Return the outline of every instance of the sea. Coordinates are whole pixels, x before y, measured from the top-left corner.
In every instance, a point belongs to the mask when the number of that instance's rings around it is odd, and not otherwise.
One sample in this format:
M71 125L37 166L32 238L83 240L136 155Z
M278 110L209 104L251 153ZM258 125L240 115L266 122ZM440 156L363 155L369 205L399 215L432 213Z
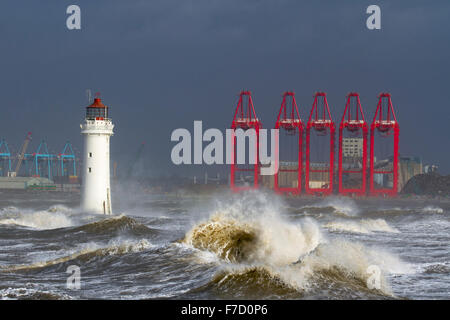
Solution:
M147 194L135 187L126 186L112 194L114 215L108 216L92 214L79 210L79 193L0 191L0 299L450 299L450 199L382 198L355 199L343 197L291 197L260 191L233 194L226 190L204 194L181 192L166 194Z

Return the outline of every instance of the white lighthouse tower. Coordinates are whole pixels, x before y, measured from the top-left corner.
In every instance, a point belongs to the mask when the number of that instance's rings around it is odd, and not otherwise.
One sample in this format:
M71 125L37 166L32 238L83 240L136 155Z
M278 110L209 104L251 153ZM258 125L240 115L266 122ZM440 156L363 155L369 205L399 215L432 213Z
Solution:
M84 122L80 125L81 133L84 137L83 168L82 175L81 198L81 209L85 212L103 214L109 215L112 214L110 185L110 138L113 134L114 125L109 117L108 107L103 104L97 96L92 104L86 108L86 116Z

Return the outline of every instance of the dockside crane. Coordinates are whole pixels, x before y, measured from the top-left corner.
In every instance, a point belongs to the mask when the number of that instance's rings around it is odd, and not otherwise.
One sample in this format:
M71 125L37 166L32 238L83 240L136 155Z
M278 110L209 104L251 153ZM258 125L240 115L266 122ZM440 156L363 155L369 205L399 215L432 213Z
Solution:
M11 170L11 154L7 143L5 139L2 139L0 142L0 162L1 160L0 175L3 176L4 174L4 166L7 165L8 169L6 172L10 172ZM7 162L7 164L4 163Z
M376 111L370 127L370 136L371 140L370 149L370 171L369 175L370 193L373 197L378 195L396 197L398 192L398 178L399 156L399 135L400 131L399 124L396 118L395 113L390 94L388 93L380 93L378 97L379 99ZM387 169L377 170L377 166L375 162L375 132L379 133L380 137L387 138L393 135L393 150L392 169ZM381 175L392 175L392 187L388 188L384 187L376 188L374 181L375 175Z
M302 142L303 140L304 126L300 116L295 98L295 93L291 91L288 91L283 94L283 98L275 126L276 129L285 131L287 135L298 136L296 143L298 149L296 150L295 146L291 146L292 151L297 152L297 156L292 157L297 160L297 165L294 167L285 168L280 166L274 177L274 190L278 193L283 194L281 193L297 195L301 193L302 187L302 175L303 167L302 163L303 159ZM296 185L285 187L280 186L279 174L281 173L289 174L292 173L296 175ZM281 158L280 146L276 146L276 151L279 155L280 160ZM291 105L289 110L289 106L288 98L290 97Z
M306 166L305 171L305 190L307 194L329 195L333 193L334 160L335 124L332 119L325 92L317 92L314 97L314 102L309 117L306 129L306 157L305 162ZM328 165L319 169L310 167L311 159L311 131L315 132L317 136L328 136L329 142L329 157L326 161ZM320 175L321 186L311 186L311 174ZM324 184L324 177L327 177L327 182Z
M28 132L23 144L21 148L21 150L18 156L15 168L15 170L13 171L8 172L8 176L13 177L17 176L21 167L25 154L26 151L30 141L31 141L32 137L32 133L30 132Z
M367 154L368 134L368 127L360 101L359 94L355 92L352 92L347 95L347 100L345 108L339 128L339 139L338 143L339 147L338 168L338 172L339 194L346 195L351 195L353 194L361 196L366 195ZM344 159L343 145L344 137L344 133L350 134L351 137L355 138L358 136L362 141L361 168L350 167L346 168L343 167ZM349 187L344 184L344 176L356 175L359 182L356 186Z
M261 121L257 118L254 107L250 91L241 91L238 102L234 115L231 127L232 131L231 144L232 156L230 178L230 187L233 192L238 192L253 189L258 189L258 176L260 171L259 156L259 132L262 127ZM256 148L254 148L255 163L252 168L242 168L238 166L237 155L237 139L235 130L240 129L245 131L251 129L255 130L256 136ZM249 172L253 173L253 186L236 186L236 173Z

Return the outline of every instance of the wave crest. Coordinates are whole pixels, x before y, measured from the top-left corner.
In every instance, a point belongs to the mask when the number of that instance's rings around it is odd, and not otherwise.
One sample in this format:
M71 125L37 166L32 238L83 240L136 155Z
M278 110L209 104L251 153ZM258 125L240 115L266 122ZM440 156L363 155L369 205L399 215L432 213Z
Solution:
M214 252L217 256L230 262L261 262L279 265L283 265L296 262L298 258L312 251L320 241L321 234L317 225L310 220L305 220L302 225L289 223L278 217L268 216L262 216L257 219L252 218L240 220L229 216L225 213L213 215L211 219L192 228L187 234L183 242L198 249ZM296 245L286 245L288 243Z
M266 197L254 194L258 201L250 201L251 206L241 204L248 203L248 194L236 202L220 208L212 214L210 219L195 226L186 234L183 242L198 249L212 252L221 259L222 273L214 285L236 286L252 284L261 287L263 282L277 290L295 290L300 293L306 290L321 288L331 283L350 292L356 288L361 291L377 292L383 295L392 295L386 275L390 273L398 273L409 272L407 266L393 255L382 250L368 248L359 243L336 239L330 241L323 236L315 220L308 218L303 219L300 223L288 221L280 215L281 209ZM387 230L395 232L384 220L369 220L362 221L369 230ZM380 286L375 291L368 289L368 282L371 275L370 270L374 266L380 270L379 279Z
M342 231L347 232L358 233L369 234L373 232L377 232L400 233L396 228L392 227L383 219L364 219L359 221L336 221L330 222L324 225L324 227L329 229L333 231Z
M66 300L73 299L69 295L45 290L39 290L31 288L14 288L8 287L10 288L0 289L0 299L5 300Z
M82 231L90 233L101 234L109 233L117 231L121 231L130 230L138 232L146 232L150 230L149 228L132 218L122 214L122 215L110 217L100 220L89 223L75 228L75 231Z
M445 211L441 208L436 206L427 206L421 210L426 213L436 213L441 214Z
M74 223L67 213L71 210L62 206L56 206L42 211L34 211L20 210L14 207L6 208L0 215L0 224L5 225L15 225L41 230L46 230L70 227L74 225Z
M80 260L85 262L97 257L102 257L116 255L123 255L123 254L139 252L154 246L146 239L142 239L138 241L125 241L115 240L110 242L107 246L103 247L97 244L93 243L88 244L69 255L45 261L41 261L30 264L22 265L4 266L0 266L0 271L6 272L30 270L43 268L63 263L74 260Z

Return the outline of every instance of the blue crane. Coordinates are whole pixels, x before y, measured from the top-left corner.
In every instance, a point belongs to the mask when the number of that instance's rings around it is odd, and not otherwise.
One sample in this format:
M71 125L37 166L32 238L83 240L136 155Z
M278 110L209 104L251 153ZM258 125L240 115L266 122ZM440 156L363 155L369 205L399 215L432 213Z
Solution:
M64 161L72 161L73 171L73 176L77 176L76 169L76 160L74 152L71 143L67 141L63 149L63 150L58 156L60 162L61 170L61 176L65 176L66 174L65 175ZM68 169L67 172L68 174Z
M28 160L32 159L33 161L35 173L36 176L41 176L41 172L45 167L45 161L47 166L47 173L48 179L52 179L53 174L52 172L53 160L57 158L57 156L49 153L47 144L45 140L42 140L37 149L35 153L29 154L24 155L25 160Z
M5 163L7 160L8 166L8 172L12 171L11 170L11 154L7 143L5 139L2 139L0 142L0 158L2 161L3 162L1 167L0 168L0 175L3 176L4 174L4 169Z

